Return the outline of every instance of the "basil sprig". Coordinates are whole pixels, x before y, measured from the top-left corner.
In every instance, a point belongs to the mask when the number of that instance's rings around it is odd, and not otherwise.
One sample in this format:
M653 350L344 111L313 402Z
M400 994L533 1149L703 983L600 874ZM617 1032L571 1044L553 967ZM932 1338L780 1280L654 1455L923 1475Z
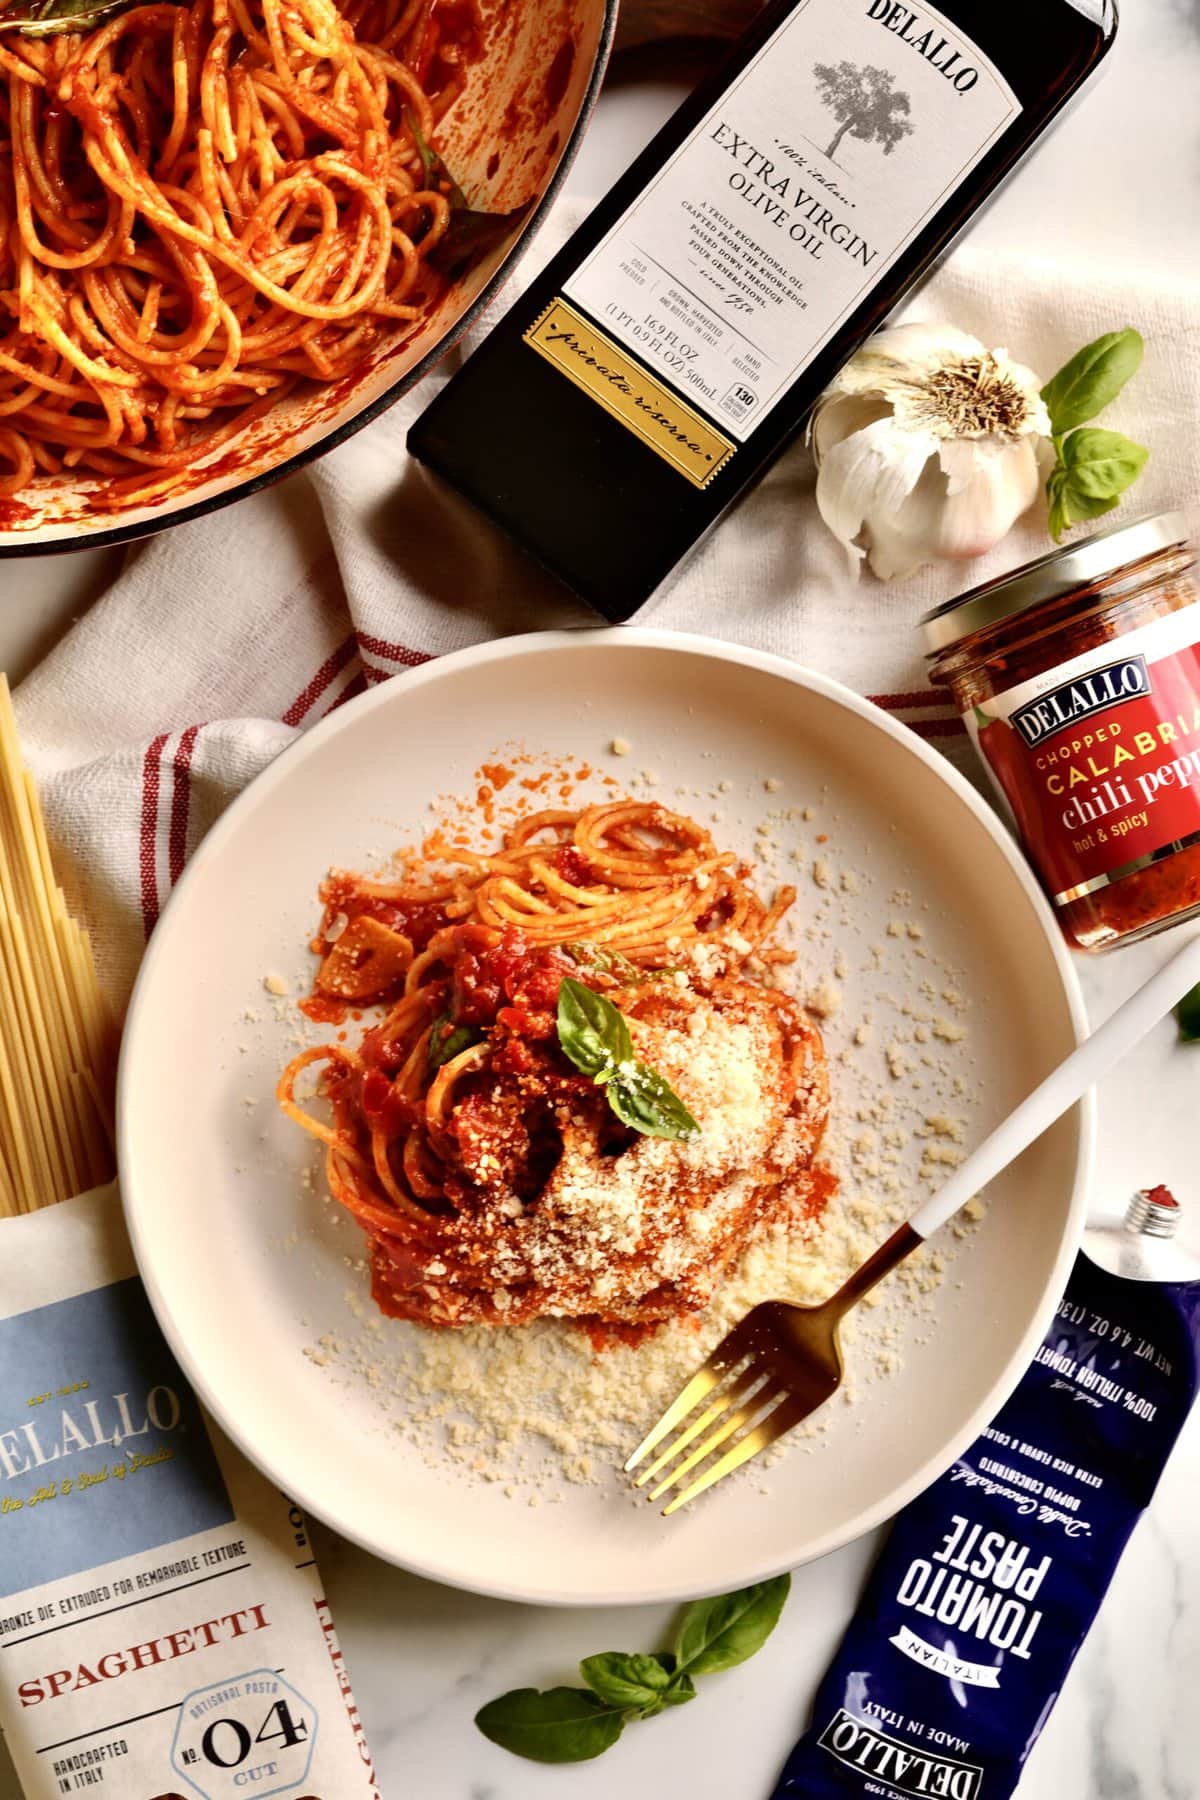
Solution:
M610 1107L625 1124L645 1135L681 1140L697 1136L699 1125L663 1077L635 1058L627 1019L612 1002L583 983L567 976L560 984L557 1007L557 1033L561 1047L571 1062L597 1085L603 1087Z
M532 207L532 199L509 213L490 213L473 208L461 187L449 171L441 155L424 136L411 109L405 109L403 114L422 165L424 180L429 188L445 188L451 216L446 230L429 258L451 279L456 279L510 234Z
M1200 985L1191 990L1177 1006L1175 1011L1178 1024L1180 1041L1187 1043L1200 1042Z
M588 942L577 942L564 944L563 950L581 967L612 976L631 984L672 978L676 971L672 968L643 968L622 953Z
M630 1721L650 1718L671 1706L687 1703L696 1695L694 1678L728 1669L749 1659L761 1648L777 1624L791 1584L786 1574L733 1593L688 1604L679 1616L669 1651L652 1654L609 1652L585 1658L579 1668L585 1688L557 1687L541 1692L531 1688L513 1690L488 1703L476 1714L475 1725L489 1740L516 1755L545 1763L559 1764L593 1759L612 1746Z
M1104 515L1117 507L1120 497L1139 477L1148 458L1149 450L1118 432L1084 427L1114 399L1141 364L1145 342L1134 328L1105 334L1076 353L1041 391L1049 415L1056 461L1045 484L1049 506L1049 530L1057 543L1072 525Z
M483 1033L469 1024L455 1024L450 1013L446 1011L434 1021L428 1041L427 1055L430 1069L438 1069L467 1049L483 1041Z
M669 1705L683 1704L695 1697L695 1688L690 1676L676 1673L676 1658L670 1653L645 1654L637 1653L607 1652L588 1657L580 1663L581 1676L593 1693L609 1706L627 1712L635 1709L641 1718L652 1717Z

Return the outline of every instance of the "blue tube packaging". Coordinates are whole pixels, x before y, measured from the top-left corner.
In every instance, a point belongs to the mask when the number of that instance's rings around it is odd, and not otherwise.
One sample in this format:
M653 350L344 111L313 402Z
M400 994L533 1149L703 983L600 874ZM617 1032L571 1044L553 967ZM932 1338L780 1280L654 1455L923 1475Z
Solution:
M1089 1233L1050 1328L1016 1391L993 1423L941 1478L900 1514L869 1580L857 1613L818 1691L811 1726L792 1751L773 1800L1002 1800L1012 1794L1106 1591L1130 1534L1148 1504L1195 1395L1200 1337L1200 1268L1171 1241L1181 1213L1171 1195L1161 1187L1135 1195L1122 1228Z

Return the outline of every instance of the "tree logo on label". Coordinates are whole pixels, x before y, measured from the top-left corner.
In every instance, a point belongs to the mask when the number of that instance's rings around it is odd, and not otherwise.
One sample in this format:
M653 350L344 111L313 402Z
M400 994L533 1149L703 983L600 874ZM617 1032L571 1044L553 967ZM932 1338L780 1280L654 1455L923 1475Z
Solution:
M864 142L882 144L884 155L890 155L898 143L914 132L908 117L911 110L910 95L895 88L890 70L872 65L858 65L845 60L835 64L816 64L813 70L823 104L831 110L838 127L824 154L834 161L837 151L846 135Z

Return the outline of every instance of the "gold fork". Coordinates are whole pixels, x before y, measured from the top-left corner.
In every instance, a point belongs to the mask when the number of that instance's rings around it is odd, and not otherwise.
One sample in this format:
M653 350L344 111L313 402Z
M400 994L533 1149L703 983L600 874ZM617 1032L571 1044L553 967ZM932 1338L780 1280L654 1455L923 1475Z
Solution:
M825 1403L839 1387L844 1369L838 1330L844 1317L859 1300L1008 1165L1112 1068L1200 979L1200 938L1198 934L1051 1073L952 1175L942 1189L892 1234L831 1298L813 1307L772 1300L754 1307L720 1343L627 1460L625 1470L632 1473L657 1449L658 1453L634 1478L640 1488L661 1476L648 1495L651 1501L674 1489L663 1515L671 1514L776 1441ZM724 1453L688 1481L690 1474L728 1443Z

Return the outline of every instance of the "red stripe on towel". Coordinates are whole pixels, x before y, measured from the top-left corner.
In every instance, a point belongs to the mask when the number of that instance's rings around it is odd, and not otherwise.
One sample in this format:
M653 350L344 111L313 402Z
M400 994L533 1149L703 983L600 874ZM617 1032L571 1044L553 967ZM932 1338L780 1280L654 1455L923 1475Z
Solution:
M168 734L164 733L157 736L148 747L143 763L142 804L139 843L139 868L142 912L145 936L149 937L159 915L159 898L157 864L157 835L162 753Z
M938 738L962 736L966 735L966 726L960 718L934 720L902 721L913 731L924 738Z
M373 656L408 667L416 667L430 660L430 655L399 644L394 643L360 632L357 636L359 646Z
M203 726L199 724L187 728L182 735L173 762L173 786L169 836L169 882L172 887L179 881L187 855L187 836L190 808L190 769L197 737Z
M913 692L887 693L866 696L871 702L889 711L943 707L949 707L954 703L948 693L931 688Z
M282 715L282 723L292 726L299 725L316 702L357 653L357 640L352 633L327 658L307 685L297 696Z

